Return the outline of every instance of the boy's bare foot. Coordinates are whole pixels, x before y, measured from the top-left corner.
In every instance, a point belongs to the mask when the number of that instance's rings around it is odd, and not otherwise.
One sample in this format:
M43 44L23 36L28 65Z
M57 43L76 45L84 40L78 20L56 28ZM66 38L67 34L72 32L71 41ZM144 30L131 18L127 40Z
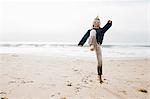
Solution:
M102 85L102 83L103 83L101 75L98 75L98 79Z
M94 51L94 45L90 45L90 50L93 51Z

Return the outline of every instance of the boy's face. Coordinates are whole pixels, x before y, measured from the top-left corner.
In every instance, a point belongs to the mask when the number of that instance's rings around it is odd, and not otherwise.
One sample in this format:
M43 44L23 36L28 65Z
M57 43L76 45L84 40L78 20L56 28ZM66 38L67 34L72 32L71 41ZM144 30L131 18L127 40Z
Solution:
M94 27L100 27L100 21L98 20L94 20L94 24L93 22Z

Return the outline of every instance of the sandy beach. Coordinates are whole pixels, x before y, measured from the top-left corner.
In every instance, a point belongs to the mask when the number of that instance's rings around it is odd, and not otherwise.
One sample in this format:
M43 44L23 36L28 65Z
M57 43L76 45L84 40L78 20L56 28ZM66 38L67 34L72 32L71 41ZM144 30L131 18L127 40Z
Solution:
M4 99L149 99L150 97L150 93L149 95L150 89L150 58L134 59L111 59L107 58L103 59L103 77L104 83L101 85L97 79L96 62L95 58L92 60L84 58L79 58L81 59L71 57L49 56L36 55L32 54L2 53L4 54L0 54L0 97Z

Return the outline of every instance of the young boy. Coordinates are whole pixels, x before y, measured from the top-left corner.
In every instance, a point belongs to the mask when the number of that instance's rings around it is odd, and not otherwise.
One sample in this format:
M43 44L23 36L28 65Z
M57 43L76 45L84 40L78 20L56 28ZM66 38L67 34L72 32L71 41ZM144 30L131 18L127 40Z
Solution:
M103 41L103 39L105 32L112 26L112 22L113 21L109 20L106 25L102 28L100 26L101 22L100 24L100 20L98 16L94 19L92 29L89 29L86 33L82 38L78 44L78 46L83 46L86 41L88 38L89 36L89 42L88 42L90 46L90 50L93 51L95 50L97 58L97 68L98 76L100 83L103 83L101 76L102 74L102 56L101 49L101 45Z

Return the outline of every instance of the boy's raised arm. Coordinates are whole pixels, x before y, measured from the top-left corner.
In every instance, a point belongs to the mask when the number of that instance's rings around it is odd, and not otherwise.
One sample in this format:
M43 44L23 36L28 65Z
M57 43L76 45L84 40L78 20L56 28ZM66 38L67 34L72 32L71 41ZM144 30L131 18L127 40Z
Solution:
M104 33L112 26L112 22L113 21L109 20L106 25L102 28L103 33Z

